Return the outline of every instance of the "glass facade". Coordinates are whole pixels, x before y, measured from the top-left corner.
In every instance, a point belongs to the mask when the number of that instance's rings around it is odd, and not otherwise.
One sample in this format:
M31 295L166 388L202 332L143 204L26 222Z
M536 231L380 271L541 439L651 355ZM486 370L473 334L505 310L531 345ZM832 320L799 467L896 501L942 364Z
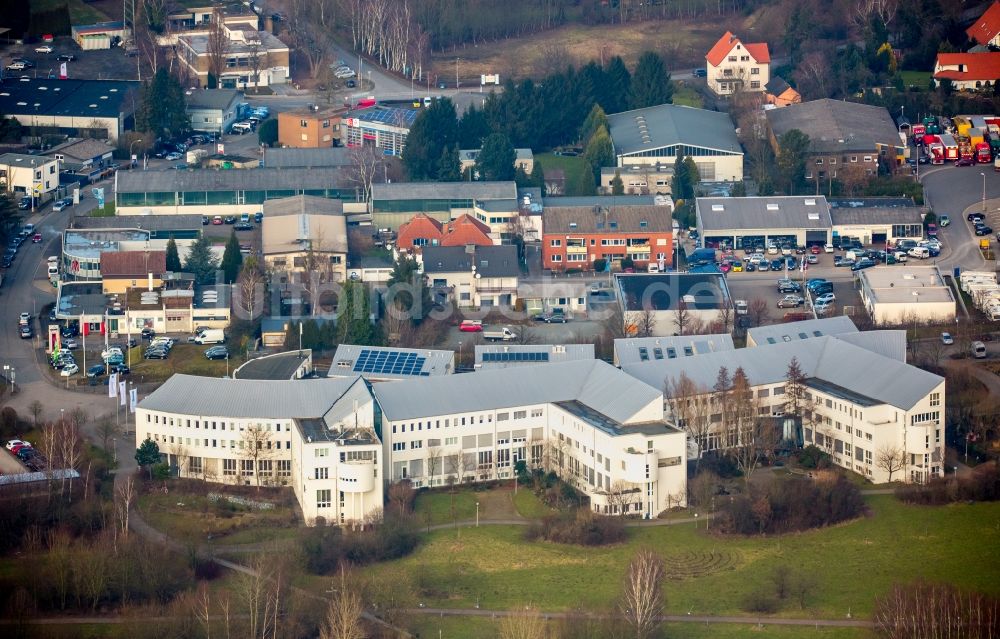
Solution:
M166 206L192 206L260 204L268 200L287 198L300 194L352 201L357 200L353 189L290 189L249 191L231 190L207 191L116 193L116 206L121 207Z
M668 147L663 147L646 151L623 154L622 157L676 157L679 149L681 155L685 157L690 156L698 157L711 156L739 155L739 153L720 150L682 145L676 145Z
M468 198L455 200L441 199L421 199L377 200L373 200L373 212L395 213L400 212L411 213L422 212L426 213L433 212L447 212L453 209L469 209L473 208L474 199Z

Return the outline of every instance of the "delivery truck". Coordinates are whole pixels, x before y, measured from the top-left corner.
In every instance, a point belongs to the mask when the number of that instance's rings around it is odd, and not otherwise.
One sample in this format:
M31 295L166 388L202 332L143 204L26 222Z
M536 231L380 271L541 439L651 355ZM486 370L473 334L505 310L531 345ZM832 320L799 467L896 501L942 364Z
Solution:
M225 342L225 335L223 329L205 329L197 334L194 341L198 344L221 344Z
M482 332L483 338L488 341L511 341L517 339L518 335L505 326L499 329L487 329Z

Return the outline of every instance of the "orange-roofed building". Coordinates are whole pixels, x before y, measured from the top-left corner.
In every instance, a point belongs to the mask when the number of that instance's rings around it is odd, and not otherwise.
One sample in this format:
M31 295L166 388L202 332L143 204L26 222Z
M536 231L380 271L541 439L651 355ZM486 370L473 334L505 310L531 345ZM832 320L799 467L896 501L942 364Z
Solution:
M490 227L467 214L463 214L454 220L444 224L422 213L416 215L409 221L400 226L397 236L397 246L399 250L419 254L424 246L465 246L469 245L490 246L494 244L490 236Z
M991 86L1000 79L1000 52L983 52L979 53L939 53L936 60L933 77L937 86L943 80L950 80L954 88L960 90L973 90Z
M770 55L767 43L743 43L738 37L727 31L706 55L706 75L708 87L719 96L731 95L739 91L763 92L770 79L769 71L770 63Z
M969 38L981 45L987 45L1000 46L1000 1L995 1L987 10L966 32Z

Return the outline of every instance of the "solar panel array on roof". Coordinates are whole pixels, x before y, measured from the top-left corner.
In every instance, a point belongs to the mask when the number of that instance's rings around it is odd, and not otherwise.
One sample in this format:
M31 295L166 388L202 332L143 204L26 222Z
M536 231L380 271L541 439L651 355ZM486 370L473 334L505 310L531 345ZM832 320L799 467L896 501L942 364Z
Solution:
M352 372L400 375L407 376L429 376L429 372L422 372L426 359L414 353L363 349L357 359Z
M482 354L482 362L523 362L527 361L538 362L549 362L549 353L545 352L486 352Z
M416 119L417 111L406 109L370 109L351 114L360 120L365 121L376 122L399 126L411 126Z

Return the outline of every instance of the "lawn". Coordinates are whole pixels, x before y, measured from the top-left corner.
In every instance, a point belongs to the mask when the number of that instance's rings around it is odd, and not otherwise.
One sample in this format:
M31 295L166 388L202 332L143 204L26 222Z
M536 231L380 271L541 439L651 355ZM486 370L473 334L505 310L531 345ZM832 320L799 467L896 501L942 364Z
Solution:
M720 538L690 524L630 529L630 541L618 546L599 549L524 541L522 527L493 526L463 529L460 536L450 530L434 531L411 557L370 568L374 573L405 582L429 605L473 608L478 595L482 608L504 609L529 602L551 611L579 608L600 610L616 597L625 566L638 547L652 547L666 558L670 574L666 589L668 612L675 614L740 614L745 592L767 588L772 567L783 563L814 578L817 582L804 610L789 602L779 614L790 617L817 616L840 619L848 613L869 616L876 595L886 591L892 583L920 578L943 581L993 593L1000 591L994 576L1000 572L1000 538L995 531L1000 522L1000 503L925 508L903 505L890 496L872 496L868 500L873 516L833 528L773 538Z
M34 13L54 9L62 5L68 5L72 24L90 24L109 21L108 16L80 0L31 0L31 7Z
M414 507L416 517L421 526L446 524L455 521L466 521L473 520L476 515L476 495L472 490L456 488L454 492L440 491L423 491L417 495ZM454 507L454 515L451 511Z
M165 380L172 375L178 373L211 377L222 377L227 374L227 360L209 360L204 357L204 352L209 347L178 342L165 360L151 359L143 359L143 352L146 347L143 343L131 350L132 378L144 382ZM237 360L231 351L228 366L229 375L243 360Z
M550 514L554 511L546 505L530 490L520 489L516 495L512 495L513 502L518 513L523 517L529 519L538 519Z
M863 629L837 628L782 627L764 624L764 628L734 624L718 624L672 623L665 626L664 636L688 639L756 639L763 637L770 639L874 639L875 634ZM418 636L445 639L480 639L498 636L499 622L488 619L468 617L440 617L429 615L415 615L410 623L406 624L406 629ZM558 627L558 622L553 622L553 626Z
M676 82L673 97L673 103L677 105L689 106L697 108L704 108L704 101L702 95L697 90L683 82Z
M172 537L183 540L204 541L211 535L213 544L231 545L257 543L288 539L297 534L298 526L298 516L291 507L278 505L273 510L263 511L237 506L222 505L210 501L205 495L185 493L176 489L176 484L167 484L175 488L168 493L151 492L141 496L137 504L144 519L153 527ZM272 493L264 492L261 499L272 500Z
M556 156L551 153L537 154L533 157L536 163L541 163L542 167L546 171L556 168L562 169L565 173L565 186L567 190L571 190L578 181L581 173L587 168L587 164L582 156ZM572 193L568 192L565 194L569 195Z
M901 71L900 74L902 78L904 86L908 87L912 86L920 90L925 90L928 88L931 76L931 72L927 71Z

